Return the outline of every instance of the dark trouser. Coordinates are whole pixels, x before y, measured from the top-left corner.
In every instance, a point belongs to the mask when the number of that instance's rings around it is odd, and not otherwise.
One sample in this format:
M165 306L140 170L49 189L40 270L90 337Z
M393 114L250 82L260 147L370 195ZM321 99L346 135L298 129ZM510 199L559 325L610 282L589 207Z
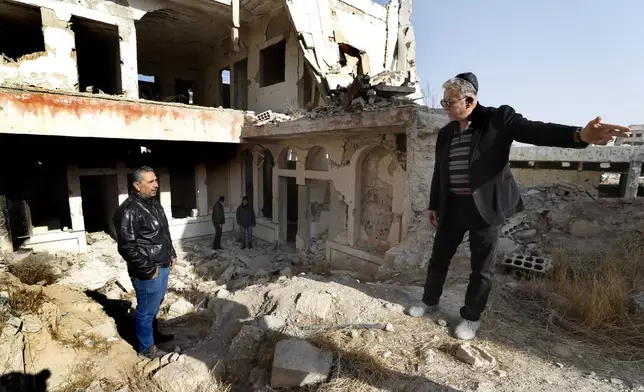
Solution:
M213 245L213 250L217 250L221 249L222 226L221 224L216 224L214 225L215 229L215 235Z
M240 230L242 241L242 247L252 247L252 226L246 227L240 226ZM248 242L246 242L246 239L248 239Z
M471 271L465 299L465 306L460 309L461 318L472 321L478 321L487 304L495 268L497 244L500 232L500 226L491 226L482 219L471 196L461 196L450 194L448 198L447 207L442 219L440 220L434 241L432 255L428 265L428 271L424 289L423 302L427 305L437 305L442 294L444 285L451 260L463 239L465 232L469 231L469 238L471 253Z

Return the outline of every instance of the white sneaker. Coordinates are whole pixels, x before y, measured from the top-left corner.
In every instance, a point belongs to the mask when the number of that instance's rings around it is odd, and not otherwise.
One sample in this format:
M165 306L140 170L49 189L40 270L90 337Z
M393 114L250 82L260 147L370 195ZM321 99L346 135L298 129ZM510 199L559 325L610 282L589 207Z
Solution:
M422 302L418 302L413 304L406 309L407 314L412 317L422 317L424 314L433 312L438 310L438 305L430 306L427 305Z
M462 319L455 328L454 331L454 337L461 340L471 340L475 338L477 332L481 325L480 321L473 321Z

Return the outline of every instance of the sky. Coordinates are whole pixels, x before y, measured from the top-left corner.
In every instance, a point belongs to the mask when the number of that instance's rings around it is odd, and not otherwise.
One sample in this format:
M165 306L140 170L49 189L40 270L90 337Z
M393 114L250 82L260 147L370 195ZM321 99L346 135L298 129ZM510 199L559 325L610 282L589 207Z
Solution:
M644 0L468 0L450 1L414 0L412 19L416 37L416 57L418 71L423 89L429 88L437 103L442 96L441 83L459 73L468 71L476 74L479 81L479 101L486 106L510 105L529 119L582 126L599 114L605 122L627 125L644 123ZM375 0L382 5L388 0Z

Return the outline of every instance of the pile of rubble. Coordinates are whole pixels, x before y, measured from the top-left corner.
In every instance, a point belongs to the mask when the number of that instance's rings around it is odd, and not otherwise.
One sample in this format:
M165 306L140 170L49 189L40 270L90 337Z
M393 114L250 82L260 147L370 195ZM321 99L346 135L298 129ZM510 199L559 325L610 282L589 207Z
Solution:
M277 123L289 121L304 117L311 119L339 114L374 110L407 105L412 105L417 102L407 97L416 92L416 88L398 72L385 71L373 77L366 75L357 76L348 87L337 86L332 92L327 105L316 107L304 114L287 114L275 113L269 110L247 118L248 122L257 126L273 123Z

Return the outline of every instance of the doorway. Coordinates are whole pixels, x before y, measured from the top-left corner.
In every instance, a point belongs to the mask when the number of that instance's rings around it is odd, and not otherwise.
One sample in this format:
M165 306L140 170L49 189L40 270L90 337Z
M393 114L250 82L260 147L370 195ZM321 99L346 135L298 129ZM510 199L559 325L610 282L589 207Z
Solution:
M89 176L80 176L80 182L83 218L86 232L90 233L99 232L104 232L116 239L116 230L113 223L113 217L118 207L118 183L116 175L91 175Z
M298 186L294 177L280 177L279 181L280 187L279 191L280 209L280 241L287 243L295 243L298 230Z

